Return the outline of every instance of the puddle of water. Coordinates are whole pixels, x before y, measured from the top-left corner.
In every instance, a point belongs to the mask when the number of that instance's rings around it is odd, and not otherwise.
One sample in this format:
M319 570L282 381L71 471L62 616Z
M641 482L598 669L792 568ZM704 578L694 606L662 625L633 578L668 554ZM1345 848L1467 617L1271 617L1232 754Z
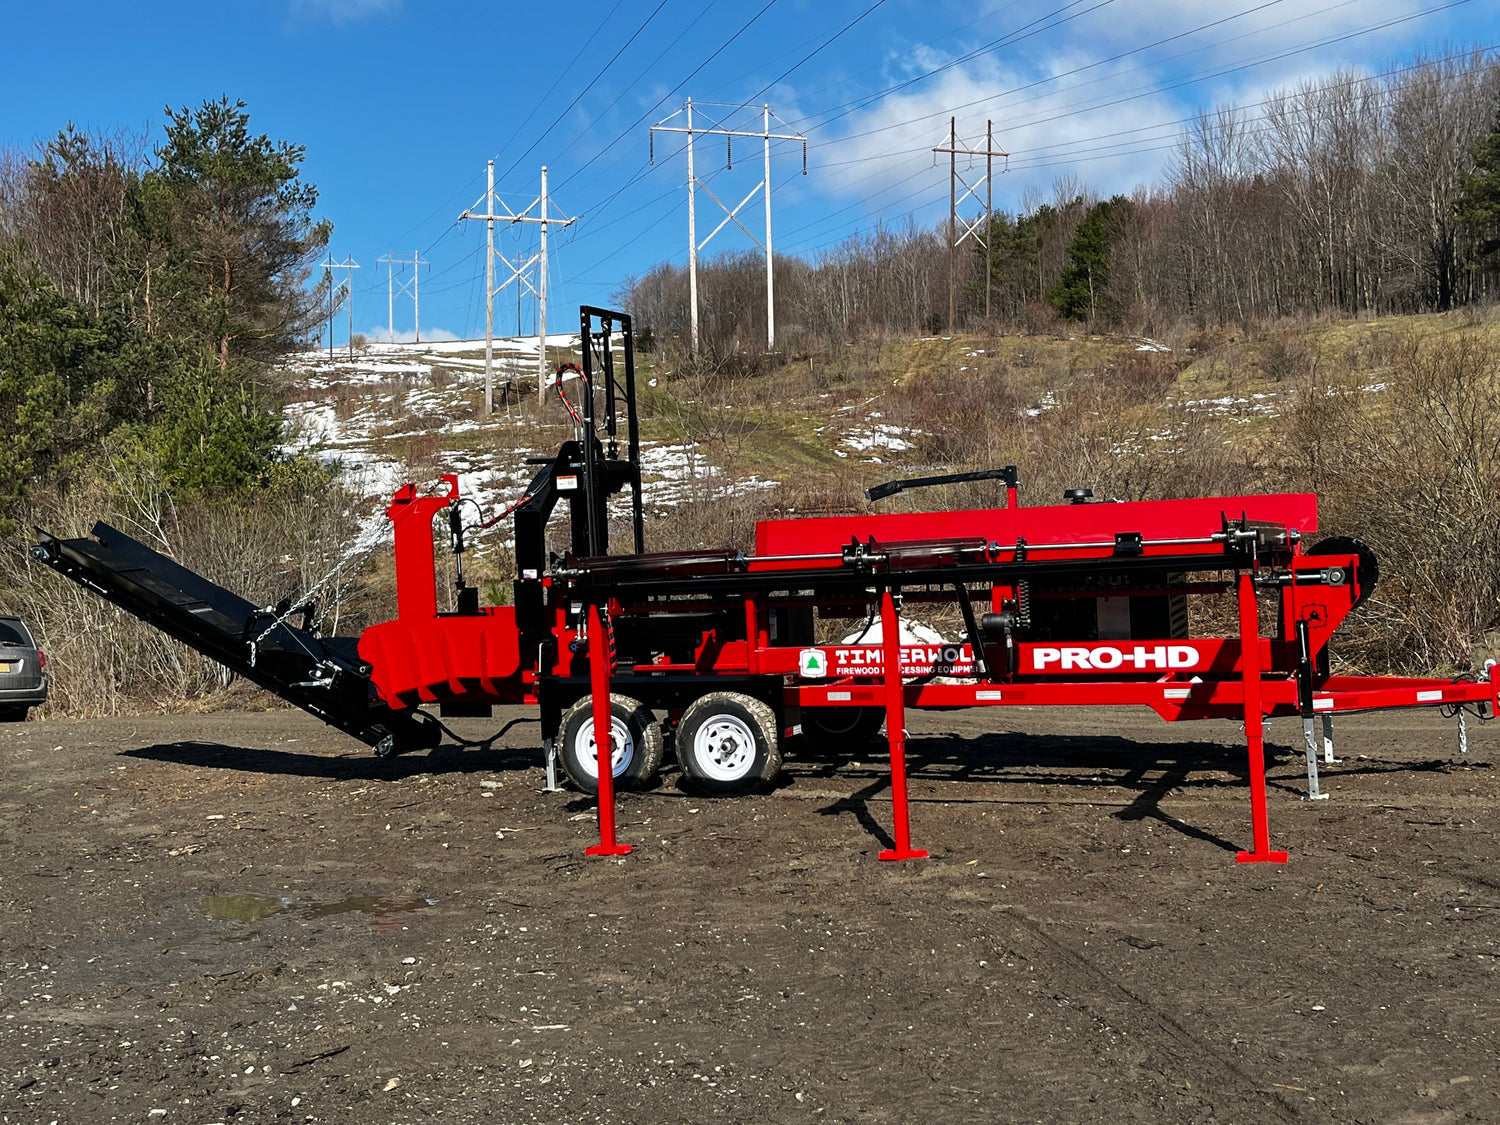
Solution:
M405 901L398 901L375 896L351 896L336 902L311 904L302 909L307 918L320 918L347 913L359 913L374 916L378 918L409 913L436 905L437 899L422 898Z
M287 911L290 907L290 900L285 898L273 898L244 894L220 896L210 896L200 900L199 905L209 916L217 920L253 923Z
M409 900L394 900L377 896L351 896L335 902L311 903L295 906L290 898L275 898L246 894L204 897L197 905L214 920L255 923L279 914L293 912L311 920L349 913L357 913L371 916L377 924L390 924L392 920L437 905L438 899L420 898Z

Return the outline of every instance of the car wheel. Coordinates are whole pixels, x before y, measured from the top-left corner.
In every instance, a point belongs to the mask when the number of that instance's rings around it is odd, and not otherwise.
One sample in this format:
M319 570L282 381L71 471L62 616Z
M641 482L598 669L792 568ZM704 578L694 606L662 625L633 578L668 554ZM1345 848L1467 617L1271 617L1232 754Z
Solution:
M7 722L25 722L30 708L24 705L0 706L0 721Z
M659 772L663 753L663 742L661 728L652 711L634 699L620 694L611 694L613 767L612 775L618 788L642 789L654 780ZM564 770L575 787L590 795L598 792L597 748L594 735L592 697L586 696L576 702L563 714L559 736L560 756Z
M782 763L779 725L773 709L762 701L741 693L721 692L703 696L686 708L675 732L677 758L684 774L694 788L712 795L740 795L762 787L779 776Z

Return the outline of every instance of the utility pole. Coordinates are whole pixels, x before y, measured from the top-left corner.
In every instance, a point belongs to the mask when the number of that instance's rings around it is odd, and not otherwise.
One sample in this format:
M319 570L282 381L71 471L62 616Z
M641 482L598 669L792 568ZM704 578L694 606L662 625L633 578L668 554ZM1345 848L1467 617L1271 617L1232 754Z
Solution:
M650 128L651 161L654 165L654 140L656 131L686 134L688 206L689 278L691 317L691 350L696 357L699 346L699 311L697 276L697 255L719 231L732 221L766 254L767 300L767 351L773 351L775 343L774 286L771 196L771 140L801 140L803 148L803 175L807 175L807 139L800 133L775 133L771 131L774 114L768 104L757 107L743 104L697 103L698 107L708 106L718 112L718 117L705 113L709 126L694 125L694 102L689 97L681 109ZM732 138L737 137L762 139L764 176L735 207L729 209L695 173L694 135L716 135L726 137L726 168L732 168ZM696 191L700 187L725 214L725 218L700 242L696 233ZM765 233L763 242L740 221L738 214L757 194L764 192ZM756 109L760 111L762 129L732 128L726 124L734 114ZM672 124L680 115L683 124Z
M960 246L972 236L985 250L985 314L987 321L991 314L992 239L991 234L993 161L996 156L1005 158L1006 164L1002 171L1008 171L1008 153L994 148L992 121L987 121L986 140L983 148L973 148L960 141L956 132L956 117L950 117L950 130L945 144L934 147L933 154L948 154L950 158L950 207L948 224L949 262L949 306L948 329L950 336L955 332L956 312L956 255ZM957 155L970 156L970 168L974 156L985 156L985 172L979 180L971 184L957 166ZM960 217L958 207L970 198L978 199L978 190L982 185L985 192L984 212L971 222ZM960 195L957 190L960 184L966 190Z
M544 403L547 371L546 344L546 307L548 287L548 223L545 219L548 213L548 183L547 166L543 165L541 169L540 202L540 214L543 218L540 227L540 247L538 313L538 348L539 356L538 379L538 405Z
M546 337L546 300L548 280L548 230L551 225L566 227L577 221L576 217L550 216L547 167L542 165L540 196L519 213L500 201L501 213L496 213L493 174L493 161L489 161L486 195L472 207L461 214L459 220L483 220L487 226L485 409L486 414L493 412L493 302L496 295L513 282L518 283L517 332L520 333L520 286L525 284L538 298L538 402L544 402L547 382ZM523 262L510 260L495 250L493 233L495 221L540 226L540 251ZM496 287L494 281L494 265L497 258L509 271L509 276ZM533 286L525 273L534 263L539 266L538 284ZM483 214L476 211L481 201L485 204ZM537 215L530 214L537 207Z
M334 284L332 274L331 252L324 265L328 287L329 301L328 326L328 349L330 362L333 358L334 336L333 322L334 310Z
M405 255L399 256L389 253L378 260L387 265L388 281L388 336L393 342L395 337L394 324L394 297L411 294L414 306L414 337L416 342L420 343L419 286L419 266L426 263L415 250L408 261ZM412 268L411 277L397 280L396 266L404 267L409 264Z
M328 279L329 291L329 358L333 358L333 321L336 305L336 289L333 276L333 270L345 270L344 296L347 300L348 310L348 343L350 358L353 359L353 317L352 313L353 297L352 279L354 270L360 268L349 254L343 262L333 262L331 252L322 264Z

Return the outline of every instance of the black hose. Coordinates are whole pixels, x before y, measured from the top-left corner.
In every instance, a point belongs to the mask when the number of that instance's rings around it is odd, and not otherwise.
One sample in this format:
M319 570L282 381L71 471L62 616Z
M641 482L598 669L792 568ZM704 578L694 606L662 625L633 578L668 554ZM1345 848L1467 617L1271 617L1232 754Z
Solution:
M515 726L522 723L540 723L540 717L523 716L510 720L496 733L482 740L468 740L459 735L437 717L428 712L419 711L415 713L424 716L424 721L434 724L461 748L475 748L490 749L493 743Z

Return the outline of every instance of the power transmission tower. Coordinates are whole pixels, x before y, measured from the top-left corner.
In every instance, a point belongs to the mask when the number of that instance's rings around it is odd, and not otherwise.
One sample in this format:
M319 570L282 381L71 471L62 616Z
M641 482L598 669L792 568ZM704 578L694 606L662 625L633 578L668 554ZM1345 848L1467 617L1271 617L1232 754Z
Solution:
M961 244L972 236L985 250L985 313L987 321L991 313L991 268L992 264L991 231L993 162L996 156L1005 158L1006 166L1001 171L1008 171L1008 152L994 149L992 121L987 121L986 141L983 149L970 147L959 140L956 133L956 117L950 117L950 130L944 145L933 147L934 154L950 154L950 210L948 228L949 258L949 306L948 329L950 336L955 332L956 308L956 254ZM957 166L957 155L970 156L970 169L975 156L985 156L985 171L981 178L971 185ZM976 198L981 185L985 193L984 213L970 222L959 217L958 207L972 197ZM957 194L959 185L964 187L963 195Z
M577 221L575 217L554 217L549 214L548 171L546 166L541 167L541 195L519 214L500 200L501 213L495 213L494 160L488 162L487 192L480 201L460 215L460 220L485 220L487 236L486 293L485 413L493 413L493 298L514 281L517 285L517 332L520 333L520 287L524 284L538 299L538 400L544 401L548 376L545 347L548 276L548 228L553 225L566 227ZM512 261L496 250L494 244L494 225L496 221L538 225L540 230L539 251L523 261ZM495 264L497 260L509 271L509 276L496 287L495 281ZM526 273L534 263L539 269L538 284L533 285ZM484 213L475 213L480 202L484 202ZM538 208L538 215L530 214L533 208Z
M697 255L729 222L733 222L766 254L767 302L767 351L774 351L775 339L771 187L771 140L801 140L803 147L803 175L807 175L807 139L800 133L771 133L773 114L768 104L760 106L699 102L698 107L708 106L721 113L717 119L707 113L708 127L694 124L694 104L689 97L682 108L651 128L651 161L654 165L654 136L657 131L686 134L688 205L689 275L691 314L691 346L694 356L698 353L699 333ZM726 168L732 168L732 139L736 137L757 138L763 141L764 178L731 210L696 175L694 157L694 135L716 135L726 137ZM725 213L725 218L699 243L696 234L696 191L700 187ZM738 212L758 194L764 194L765 234L764 243L739 220ZM761 130L727 128L723 121L733 114L759 108L763 124ZM680 116L684 120L682 125L669 124Z
M409 261L404 254L399 257L390 252L378 261L387 265L388 275L388 336L394 342L394 298L398 295L403 296L411 294L414 306L414 341L420 343L419 288L419 266L427 263L414 251ZM409 264L412 268L410 278L396 281L396 268L399 264L403 268Z
M328 281L329 291L329 358L333 358L333 320L337 302L337 293L333 276L333 270L345 270L345 282L343 288L343 296L347 300L348 314L348 344L351 360L353 356L353 322L352 307L353 290L352 281L353 271L361 267L348 254L343 262L333 262L330 253L323 264Z

